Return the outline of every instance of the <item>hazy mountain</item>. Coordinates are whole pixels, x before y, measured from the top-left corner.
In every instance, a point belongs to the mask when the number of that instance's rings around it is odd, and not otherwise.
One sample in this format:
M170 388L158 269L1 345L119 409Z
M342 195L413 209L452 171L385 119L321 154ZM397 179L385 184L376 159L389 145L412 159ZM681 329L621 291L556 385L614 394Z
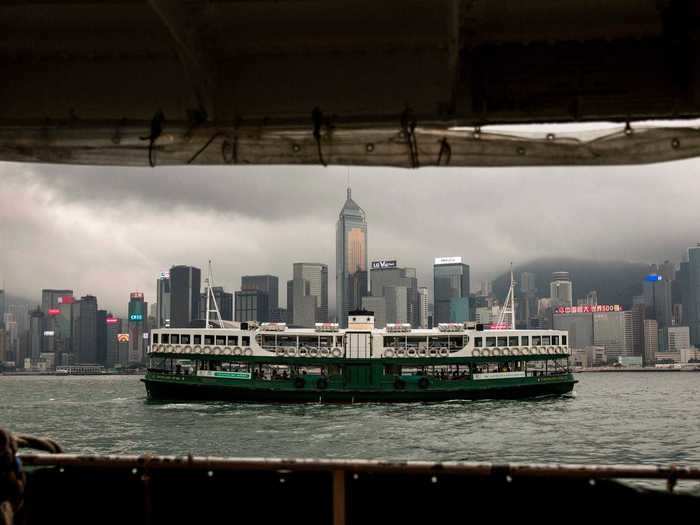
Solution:
M642 288L642 281L648 270L648 264L617 261L599 261L563 258L548 258L536 260L514 267L514 272L518 291L520 283L520 273L527 271L536 275L536 285L539 297L548 297L551 274L556 271L569 271L573 285L573 301L575 306L577 299L585 296L590 291L595 289L598 293L598 301L602 304L621 304L627 306L631 306L633 296L641 294ZM493 287L495 296L503 300L506 296L509 284L509 275L505 273L494 280Z

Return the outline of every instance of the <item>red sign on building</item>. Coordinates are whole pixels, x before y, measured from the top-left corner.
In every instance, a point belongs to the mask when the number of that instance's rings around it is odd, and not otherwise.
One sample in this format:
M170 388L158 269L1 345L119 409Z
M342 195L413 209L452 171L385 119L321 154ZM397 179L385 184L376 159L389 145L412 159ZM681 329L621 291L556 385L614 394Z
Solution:
M56 309L52 308L53 309L48 309L48 315L53 316L60 315L61 311L60 309Z
M59 304L74 304L75 300L73 296L69 295L65 296L59 296L57 300L58 305Z
M116 324L119 322L119 318L109 317L107 318L106 319L106 324Z

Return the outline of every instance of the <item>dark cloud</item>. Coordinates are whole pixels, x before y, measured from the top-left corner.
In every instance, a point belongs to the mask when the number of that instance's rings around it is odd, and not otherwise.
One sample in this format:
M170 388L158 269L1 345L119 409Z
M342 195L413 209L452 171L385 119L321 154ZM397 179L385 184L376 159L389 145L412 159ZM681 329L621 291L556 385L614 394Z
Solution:
M205 265L209 257L215 261L215 278L230 289L238 288L241 274L271 272L280 276L282 298L293 261L314 260L329 264L332 294L335 274L335 222L345 196L347 168L295 167L198 167L146 169L0 164L0 242L0 277L14 293L36 297L42 287L72 287L80 293L95 293L104 305L123 312L130 290L141 289L152 301L157 273L173 264ZM687 247L697 241L697 160L650 166L589 168L424 169L412 170L353 168L350 175L354 198L368 214L370 258L397 258L401 265L417 267L421 283L430 286L432 257L459 254L472 266L472 288L503 271L512 260L515 264L539 257L565 256L610 260L645 261L679 260Z

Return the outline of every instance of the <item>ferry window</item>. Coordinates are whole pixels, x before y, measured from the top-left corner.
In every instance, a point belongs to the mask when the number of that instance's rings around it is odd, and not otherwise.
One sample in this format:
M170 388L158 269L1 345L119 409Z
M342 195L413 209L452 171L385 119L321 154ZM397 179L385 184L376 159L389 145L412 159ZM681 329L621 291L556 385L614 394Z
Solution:
M161 341L162 343L167 344L169 343L169 334L162 334Z
M171 334L171 343L174 344L179 344L179 335L177 334Z
M542 336L542 345L549 345L550 343L550 336Z
M562 345L567 345L567 337L566 335L562 335L561 337L562 341Z
M524 346L529 346L529 336L522 336L521 339L521 345Z
M201 335L194 335L194 344L198 345L201 344L201 339L202 339Z
M507 346L508 343L507 342L508 338L506 337L498 337L497 340L497 346L502 347Z
M250 344L250 336L242 336L242 345L245 346L249 346Z
M552 344L555 345L559 345L559 336L552 336Z
M532 336L532 344L533 346L537 346L541 345L541 337L539 336Z
M297 340L296 336L283 335L279 335L277 340L279 346L288 347L296 347L297 345Z
M158 334L156 333L154 333L152 339L152 343L158 343Z
M205 335L204 338L204 344L207 345L213 345L214 343L214 336L212 335Z
M183 334L180 336L181 344L190 344L190 335L188 334Z
M480 337L476 337L474 340L474 347L482 347L482 338Z
M516 336L510 336L509 339L509 346L518 346L518 337Z
M486 337L486 342L485 346L488 347L495 347L496 345L496 337Z
M228 339L228 346L236 346L238 343L238 337L236 336L228 336L227 341Z
M216 343L216 345L225 346L226 344L226 336L222 335L216 335L215 339Z

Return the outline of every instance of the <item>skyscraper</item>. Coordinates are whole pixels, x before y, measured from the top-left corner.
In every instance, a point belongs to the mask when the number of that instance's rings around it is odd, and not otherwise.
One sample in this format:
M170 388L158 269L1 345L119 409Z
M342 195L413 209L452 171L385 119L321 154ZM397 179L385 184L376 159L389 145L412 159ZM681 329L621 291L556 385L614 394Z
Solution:
M128 323L129 345L129 354L128 361L132 363L144 363L146 354L146 342L144 336L146 332L147 320L147 304L144 300L144 296L143 292L131 292L128 307Z
M550 298L554 307L561 306L572 306L573 302L573 295L571 278L568 272L563 271L552 272L552 278L550 284Z
M226 292L223 287L217 286L212 287L212 291L222 319L230 321L234 320L234 296L231 292ZM200 295L200 319L206 319L207 297L207 289ZM210 310L214 308L214 304L210 304ZM210 314L210 319L214 318L215 314Z
M416 328L420 323L418 287L415 268L399 268L394 265L388 266L380 264L383 261L376 261L372 263L370 293L372 297L383 297L385 301L386 323L409 323ZM377 317L375 314L375 326L381 326L377 322Z
M107 314L107 310L97 310L96 321L96 362L102 365L106 365L107 359L107 323L106 325Z
M634 323L632 311L619 311L617 312L593 313L593 320L594 346L605 346L608 361L616 361L618 357L629 357L634 355Z
M241 290L258 290L268 294L268 307L270 311L279 308L279 280L277 276L271 275L246 275L241 277Z
M427 287L420 287L418 291L419 299L419 328L428 328L429 306L429 295Z
M170 269L170 288L171 292L170 301L170 316L171 320L170 325L174 328L189 328L192 321L199 318L200 306L201 272L199 268L188 266L175 266Z
M42 289L42 311L44 315L48 315L48 310L57 308L59 304L63 303L61 298L65 296L73 296L73 290L49 289Z
M688 248L687 279L687 324L690 330L690 343L696 346L700 345L700 243L699 246ZM683 313L685 317L686 309L684 304Z
M4 315L6 312L6 300L5 291L2 289L0 289L0 325L1 327L4 319Z
M293 315L291 323L295 326L306 327L313 326L315 322L326 322L328 318L328 266L321 263L293 263L292 293L292 305Z
M243 290L235 292L235 320L239 322L251 321L264 322L269 320L268 294L259 290Z
M95 296L88 295L83 297L74 305L74 325L77 325L77 338L74 331L74 340L77 339L77 351L74 347L74 354L77 354L76 359L79 364L97 364L97 300ZM77 308L77 318L75 316Z
M347 327L347 318L350 311L361 308L363 296L367 295L368 287L366 274L368 267L367 238L367 225L365 213L351 197L351 189L348 187L346 200L340 212L336 227L336 314L338 321L342 327ZM364 279L356 274L364 272Z
M435 259L433 268L434 276L434 324L450 322L462 322L469 320L470 270L469 266L463 263L461 257L442 257Z
M171 284L169 272L161 272L158 277L157 282L156 311L156 327L159 328L170 327L171 317Z

